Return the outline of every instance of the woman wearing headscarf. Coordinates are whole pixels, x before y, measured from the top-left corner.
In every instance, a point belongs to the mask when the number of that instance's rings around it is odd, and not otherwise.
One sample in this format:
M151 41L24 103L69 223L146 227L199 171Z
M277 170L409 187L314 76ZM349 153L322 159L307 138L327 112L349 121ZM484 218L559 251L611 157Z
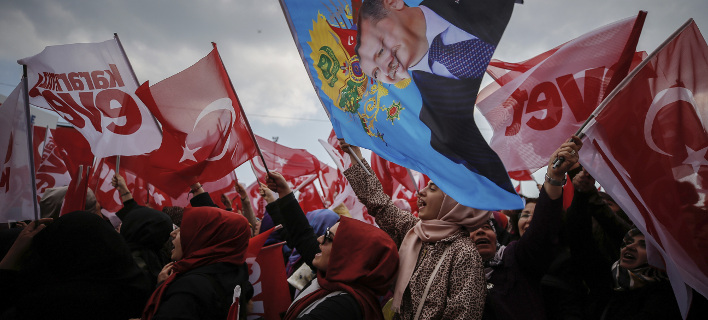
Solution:
M306 217L316 236L320 236L325 234L326 230L339 221L339 215L333 211L328 209L320 209L309 212ZM286 272L289 277L292 273L300 267L304 262L301 255L300 255L295 248L291 254L286 265Z
M151 287L155 287L158 275L166 264L170 261L168 256L163 248L168 240L173 229L173 224L169 216L163 212L139 205L133 198L131 193L128 189L122 176L116 173L111 183L118 191L124 206L115 215L122 221L119 232L125 240L136 263L151 281Z
M166 278L153 293L144 309L142 319L225 319L230 306L235 286L248 284L248 271L245 264L245 254L251 233L248 222L243 216L214 207L200 207L196 208L185 208L182 217L181 228L172 232L174 247L171 258L176 261L166 266L158 279Z
M400 263L392 303L393 310L397 312L393 319L479 319L482 314L485 296L485 281L481 258L467 232L487 222L490 216L490 212L463 206L441 190L432 182L418 193L419 214L417 218L409 212L399 209L384 192L380 182L375 175L368 175L362 166L354 165L344 173L359 199L366 207L369 214L375 217L377 223L394 241L399 247ZM345 151L349 147L362 161L367 170L372 170L361 154L358 147L350 146L340 139L340 144Z
M385 233L376 227L354 219L344 217L325 232L323 236L316 237L302 210L284 178L278 173L270 172L268 186L276 192L280 194L280 198L268 204L267 209L275 223L283 225L287 231L286 238L289 245L297 249L305 262L312 268L317 270L317 276L295 299L285 315L285 319L338 319L342 320L383 319L378 296L384 295L392 283L398 267L398 256L395 245Z
M135 264L128 248L121 236L105 221L93 213L80 211L64 214L48 225L33 222L22 231L11 251L1 263L2 300L11 299L16 309L15 317L8 314L0 315L2 319L123 319L138 317L152 289L147 279ZM20 264L16 261L8 264L8 257L22 257L25 252L29 252L28 258ZM39 222L46 223L49 219L43 219Z
M558 245L558 232L561 222L563 185L565 181L565 173L578 162L578 152L583 144L578 137L573 136L571 140L562 144L550 157L545 181L536 202L533 217L533 223L522 227L520 239L503 246L499 244L492 222L485 224L476 230L472 231L471 236L484 262L488 290L483 319L546 319L541 289L541 280L554 258L556 252L554 248ZM558 166L554 168L553 163L559 157L566 159Z

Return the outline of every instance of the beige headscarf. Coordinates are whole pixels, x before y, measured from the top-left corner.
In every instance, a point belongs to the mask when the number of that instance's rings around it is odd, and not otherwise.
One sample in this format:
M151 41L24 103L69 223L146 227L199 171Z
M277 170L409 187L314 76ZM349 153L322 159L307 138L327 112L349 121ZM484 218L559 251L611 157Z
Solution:
M39 203L40 207L40 211L42 218L51 218L58 219L68 188L68 186L62 186L64 187L49 188L45 191ZM88 188L86 199L85 210L94 213L96 209L97 200L92 190Z
M399 312L403 293L409 282L415 268L423 242L436 242L448 237L459 231L463 227L469 230L473 230L486 222L491 217L491 211L475 209L460 204L450 196L445 195L439 212L436 219L428 220L421 220L407 233L400 246L399 251L400 263L393 298L393 309Z

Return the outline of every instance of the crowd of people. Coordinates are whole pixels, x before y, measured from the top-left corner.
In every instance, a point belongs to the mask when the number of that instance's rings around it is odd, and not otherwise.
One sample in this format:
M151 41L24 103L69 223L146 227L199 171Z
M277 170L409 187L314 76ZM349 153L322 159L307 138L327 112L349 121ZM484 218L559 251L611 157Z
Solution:
M396 206L385 193L378 178L365 172L371 169L358 148L340 140L342 149L361 159L343 172L361 202L375 219L377 226L325 209L304 213L286 179L277 172L269 172L267 184L260 184L260 194L267 202L263 225L255 216L244 187L237 184L236 191L243 200L241 210L232 213L232 200L222 199L227 209L219 209L199 182L191 187L190 207L166 207L161 211L137 204L122 177L116 173L113 180L124 206L116 215L123 223L115 229L101 214L93 193L88 193L85 210L58 215L66 190L49 191L41 200L42 219L2 231L2 259L0 263L0 319L245 319L252 309L253 290L245 257L250 238L276 225L284 226L272 241L286 240L284 263L293 302L286 312L276 315L283 319L681 319L680 312L665 272L648 264L645 238L609 196L597 190L593 179L577 162L582 142L575 136L554 151L538 198L527 198L523 210L495 212L466 207L442 191L433 181L418 192L418 216ZM563 195L567 172L574 187L573 203L564 211ZM705 299L698 294L688 317L698 317L705 312ZM558 167L550 164L559 157L566 159Z

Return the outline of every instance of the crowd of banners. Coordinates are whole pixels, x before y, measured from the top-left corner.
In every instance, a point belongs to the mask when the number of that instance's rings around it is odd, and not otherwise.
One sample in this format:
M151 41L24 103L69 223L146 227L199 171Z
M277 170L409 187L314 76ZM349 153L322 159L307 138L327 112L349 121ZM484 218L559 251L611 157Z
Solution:
M684 282L704 296L708 296L708 218L706 190L708 190L708 134L706 130L708 121L708 103L705 98L708 93L708 46L696 25L691 21L682 31L648 58L637 70L636 74L609 102L586 128L581 163L617 202L644 234L647 239L647 250L650 263L661 266L664 262L684 315L690 303L690 288L684 287ZM639 133L628 136L627 132Z
M508 63L497 60L491 62L487 72L496 80L483 89L478 96L477 107L490 123L493 133L490 145L500 157L508 171L535 171L547 165L548 159L555 149L577 131L602 100L627 74L632 62L645 17L647 12L640 12L637 17L627 18L594 30L528 60L517 63Z
M54 138L56 130L49 129L47 132L46 142L42 145L43 148L39 162L36 157L34 161L39 163L36 173L36 182L38 201L47 189L62 186L68 185L71 179L68 168L67 161L72 158L67 150L58 145Z
M86 209L87 194L89 187L89 181L93 170L92 166L86 166L80 165L77 170L71 174L71 179L64 197L64 201L59 214L61 216L67 213L78 211L82 211Z
M295 149L284 146L272 141L256 135L255 136L266 166L269 171L279 172L293 187L297 187L296 179L303 176L316 174L320 169L320 162L314 155L303 149ZM266 177L266 172L260 157L251 160L256 177L261 181L265 181Z
M23 84L21 82L0 106L0 205L0 222L15 221L35 218L35 210L39 210L33 194L32 175L33 166L30 162L29 131L27 120L28 118Z
M30 89L28 93L30 101L35 106L55 111L81 132L88 142L93 153L98 157L105 157L115 155L137 155L147 153L160 147L160 130L145 105L135 94L138 83L118 40L114 38L100 43L90 43L49 46L37 55L19 60L19 63L27 66L27 74Z
M302 59L320 99L327 111L337 136L352 144L366 148L392 162L428 175L444 191L463 204L480 209L517 209L523 206L522 200L516 193L500 159L485 142L474 121L473 108L480 82L475 79L464 81L428 74L413 74L414 81L405 80L393 85L382 84L367 77L363 72L354 51L356 31L353 8L357 8L360 1L317 2L300 0L281 0L281 4ZM509 19L512 1L486 1L472 7L466 16L474 21L495 21L486 25L490 34L501 35ZM489 17L499 11L504 11L499 16ZM409 5L416 5L416 1L409 1ZM432 88L439 85L443 88Z

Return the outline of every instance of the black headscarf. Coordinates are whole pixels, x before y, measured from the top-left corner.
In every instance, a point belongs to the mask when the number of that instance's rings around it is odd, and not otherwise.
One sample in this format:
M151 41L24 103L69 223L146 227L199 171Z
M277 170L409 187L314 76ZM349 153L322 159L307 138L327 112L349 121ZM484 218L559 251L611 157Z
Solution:
M152 290L147 279L136 265L123 238L99 217L93 213L77 211L58 218L35 236L32 243L30 255L23 268L21 275L24 282L20 288L20 298L17 307L19 319L124 319L139 316L143 306Z
M173 224L169 216L162 212L149 208L140 206L128 212L121 217L122 223L120 231L139 267L145 271L151 279L152 285L156 284L157 276L167 262L169 262L169 258L162 249L164 245L169 239Z

